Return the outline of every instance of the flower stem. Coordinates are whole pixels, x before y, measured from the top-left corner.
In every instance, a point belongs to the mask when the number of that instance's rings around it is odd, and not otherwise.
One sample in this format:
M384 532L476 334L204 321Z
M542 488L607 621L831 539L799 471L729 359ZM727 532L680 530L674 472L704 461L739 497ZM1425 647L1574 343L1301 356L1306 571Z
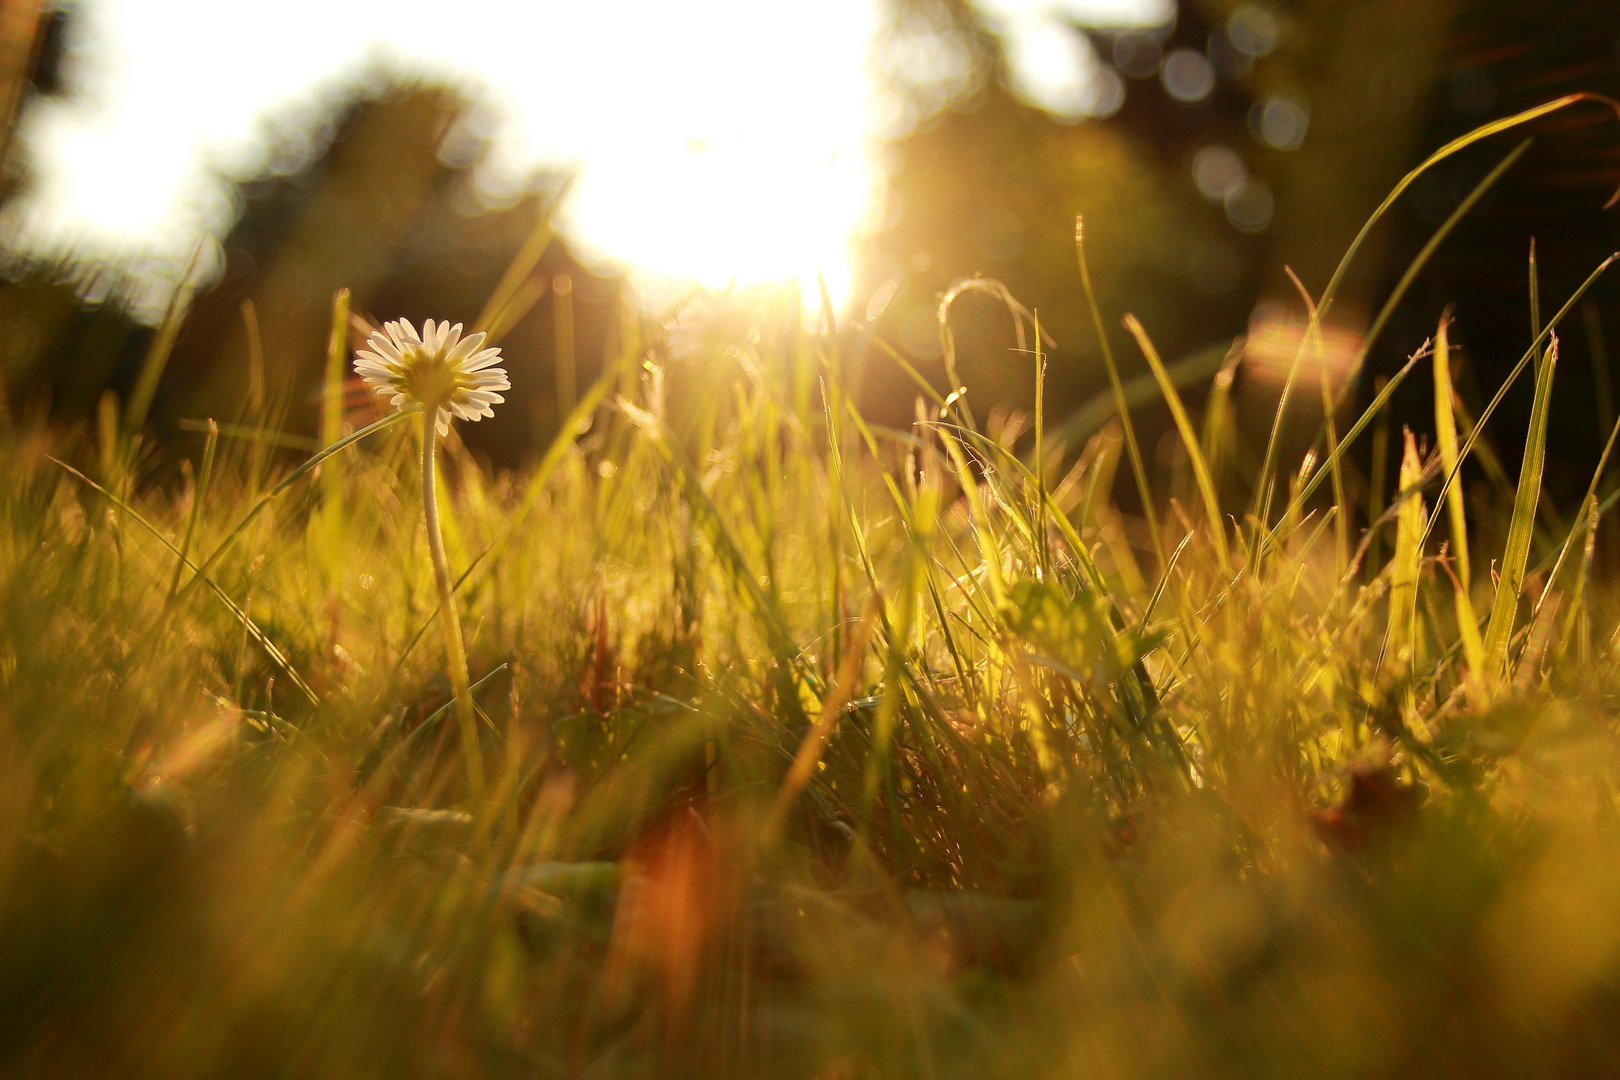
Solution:
M463 639L451 589L451 581L440 525L435 468L436 426L437 409L429 407L423 411L422 488L427 536L438 594L450 678L469 785L473 802L481 805L485 795L485 777L469 684L469 676Z

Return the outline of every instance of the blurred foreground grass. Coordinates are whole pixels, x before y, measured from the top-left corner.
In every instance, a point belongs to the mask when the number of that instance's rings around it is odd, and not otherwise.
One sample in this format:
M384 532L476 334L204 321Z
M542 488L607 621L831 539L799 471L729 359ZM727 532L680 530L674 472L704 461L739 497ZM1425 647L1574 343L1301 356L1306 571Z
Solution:
M96 437L23 422L0 441L0 1072L49 1077L761 1076L782 1077L1595 1075L1620 1071L1620 856L1613 588L1592 576L1597 497L1555 531L1535 519L1556 327L1524 354L1539 394L1519 489L1465 503L1447 477L1474 442L1439 408L1431 460L1402 443L1401 487L1377 528L1389 560L1369 567L1331 444L1243 510L1218 505L1234 437L1219 378L1198 431L1179 405L1186 482L1143 523L1110 502L1116 471L1137 472L1129 427L1105 427L1071 463L1038 414L977 423L965 399L920 387L917 424L905 432L869 426L847 403L834 336L784 295L723 346L699 324L625 350L533 472L489 478L452 436L445 455L446 521L492 793L469 798L449 701L417 497L416 424L384 424L284 485L235 428L165 490L110 408ZM1444 337L1407 368L1452 400ZM1038 381L1039 330L1017 362Z

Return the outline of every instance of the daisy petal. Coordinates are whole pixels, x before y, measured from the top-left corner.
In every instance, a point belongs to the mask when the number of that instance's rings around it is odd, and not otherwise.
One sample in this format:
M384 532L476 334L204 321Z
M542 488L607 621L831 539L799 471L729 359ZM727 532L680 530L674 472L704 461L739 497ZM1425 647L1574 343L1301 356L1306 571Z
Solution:
M464 367L465 361L476 349L476 348L484 334L480 333L459 341L446 355L447 362L456 367Z
M460 363L462 369L468 371L474 371L489 367L500 357L500 348L491 348L474 354Z

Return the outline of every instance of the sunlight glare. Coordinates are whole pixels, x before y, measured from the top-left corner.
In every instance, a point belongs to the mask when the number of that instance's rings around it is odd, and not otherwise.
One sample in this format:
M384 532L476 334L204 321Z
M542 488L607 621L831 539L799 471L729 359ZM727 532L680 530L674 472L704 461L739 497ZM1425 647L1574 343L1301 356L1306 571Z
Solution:
M512 190L537 167L572 167L579 173L563 213L563 226L588 258L633 266L646 286L691 279L709 286L795 278L812 290L819 270L840 297L850 280L850 237L869 216L880 181L869 120L875 86L868 63L877 21L871 0L829 0L813 5L724 0L682 5L642 2L576 4L478 0L451 7L427 0L287 0L254 19L214 0L100 0L82 5L70 77L77 91L66 101L43 101L27 120L36 185L8 209L5 231L16 247L46 256L70 253L179 262L201 237L222 235L237 212L217 174L244 178L265 167L265 118L295 122L367 66L444 79L488 100L496 119L483 187Z
M683 281L715 286L795 279L813 297L819 271L837 300L849 299L853 241L872 220L881 192L880 145L890 116L873 60L882 27L882 0L821 0L814 4L752 0L570 2L505 0L286 0L275 6L222 4L215 0L88 0L79 9L66 100L43 100L25 119L34 185L6 208L0 227L13 248L47 257L71 254L176 267L201 239L222 237L239 211L221 177L247 178L267 167L267 124L292 132L367 69L428 76L467 89L491 110L490 152L479 167L485 190L515 192L537 168L571 167L578 175L561 215L564 229L587 259L632 267L642 289L657 293ZM1155 8L1161 0L1063 0L1045 6L1072 16L1089 5L1102 20ZM985 0L992 19L1032 0Z

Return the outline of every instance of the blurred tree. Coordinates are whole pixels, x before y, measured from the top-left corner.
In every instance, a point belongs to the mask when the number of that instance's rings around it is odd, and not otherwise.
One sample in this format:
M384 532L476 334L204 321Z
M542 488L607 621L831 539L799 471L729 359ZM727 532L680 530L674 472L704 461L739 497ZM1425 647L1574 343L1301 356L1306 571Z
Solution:
M935 298L950 282L977 273L1002 278L1053 334L1050 407L1073 406L1106 388L1096 340L1079 295L1072 243L1072 217L1085 214L1088 255L1114 351L1126 368L1141 371L1141 360L1117 320L1134 309L1167 358L1222 344L1270 313L1303 311L1285 266L1318 295L1357 229L1403 173L1440 144L1482 122L1575 90L1620 93L1620 5L1592 2L1563 5L1556 12L1508 0L1183 0L1163 27L1081 26L1070 5L952 0L890 0L890 35L901 57L930 59L889 73L915 124L894 142L890 206L867 248L863 282L876 332L939 377ZM1541 239L1544 308L1550 312L1599 259L1620 246L1615 217L1597 210L1620 175L1620 130L1593 107L1560 115L1531 129L1542 142L1440 252L1371 356L1366 372L1384 371L1432 333L1444 302L1457 301L1474 385L1491 391L1530 338L1523 257L1532 233ZM1372 238L1341 292L1335 315L1349 347L1432 230L1514 142L1500 138L1447 164L1413 190ZM1006 354L1012 335L977 299L958 304L959 365L974 402L1031 401L1031 365ZM1007 13L1040 10L1047 26L1066 27L1090 89L1077 108L1036 101L1016 67L1028 26ZM1274 362L1243 365L1239 383L1244 428L1263 441L1281 377ZM1611 400L1594 382L1581 329L1567 325L1560 392ZM909 415L911 391L879 362L867 382L872 404L896 419ZM1553 453L1590 468L1598 427L1586 419ZM1294 399L1293 460L1321 418L1310 392ZM1426 387L1404 391L1396 416L1426 430ZM1165 425L1148 410L1139 424L1150 451ZM1508 452L1523 417L1503 417ZM1583 339L1571 365L1570 335ZM931 33L931 50L910 41Z
M159 422L189 417L234 415L250 393L250 330L242 305L251 303L262 348L267 395L282 402L286 428L307 433L316 428L334 293L348 287L354 310L378 321L405 316L419 327L426 317L474 325L494 288L530 235L544 225L564 182L562 176L536 176L526 194L502 209L482 205L473 172L483 150L464 124L471 103L439 88L407 85L359 96L336 111L331 142L292 175L267 175L242 184L243 214L223 239L224 275L196 304L176 347ZM561 239L553 239L530 273L532 307L499 341L511 359L513 387L497 416L462 432L470 442L503 463L515 464L536 440L548 439L557 422L553 319L560 305L571 320L577 379L592 379L599 368L608 325L616 320L618 282L581 265ZM552 284L567 279L567 296L559 296ZM306 138L307 123L289 137Z
M346 94L282 123L262 175L231 179L241 214L220 242L221 270L194 301L157 390L149 420L164 435L186 419L244 420L255 400L271 424L302 435L317 430L334 292L349 288L354 312L369 318L449 319L472 325L516 255L546 222L566 178L538 174L519 197L490 208L476 187L476 168L485 148L468 117L472 104L454 92L384 77L363 78ZM13 258L0 285L0 374L14 397L34 400L52 416L69 421L88 417L104 389L128 397L153 332L132 315L126 300L144 283L115 267L94 262ZM569 380L554 377L554 355L560 346L572 355L569 374L578 386L596 377L610 325L617 326L620 282L581 263L562 239L550 239L519 293L531 306L502 330L514 384L505 409L465 432L471 444L503 464L516 464L535 443L549 440L559 420L557 398ZM35 65L24 97L71 88L58 69L67 15L54 12L36 36ZM7 158L7 196L28 183L24 145ZM352 401L367 417L380 405L361 397ZM257 350L264 366L256 377L250 361Z
M1106 391L1097 340L1080 297L1071 237L1080 214L1107 331L1128 377L1143 367L1118 318L1134 310L1166 355L1214 357L1268 310L1300 311L1284 265L1318 293L1353 233L1400 174L1433 146L1479 122L1577 88L1620 92L1620 9L1611 3L1577 2L1551 12L1508 0L1183 0L1163 27L1080 26L1072 5L990 0L887 0L888 36L880 53L897 100L887 213L866 245L859 292L875 334L911 355L942 386L937 298L952 282L978 272L1002 279L1051 334L1050 402L1058 415ZM560 178L542 176L516 204L489 210L473 192L479 149L463 121L469 103L447 91L387 83L357 86L325 114L297 114L264 176L238 179L242 214L222 242L222 274L197 301L153 406L152 421L239 416L249 383L249 335L241 303L253 302L270 392L292 430L314 430L332 291L351 288L356 311L379 318L447 317L469 322L559 190ZM1444 302L1457 301L1466 392L1492 389L1529 334L1521 254L1536 235L1549 310L1598 259L1620 245L1615 216L1596 211L1620 157L1599 110L1589 108L1537 125L1541 144L1439 253L1370 360L1369 372L1385 370L1431 332ZM86 416L103 388L129 392L150 334L121 304L135 284L111 266L19 262L13 256L0 283L0 372L15 398L47 390L56 416ZM573 341L576 388L590 380L615 322L619 281L592 271L555 240L529 278L536 305L502 342L514 363L513 404L467 434L503 462L552 431L568 384L551 362L560 342ZM1347 283L1336 312L1351 340L1432 228L1511 143L1500 139L1437 170L1408 194ZM981 414L993 403L1032 401L1033 363L1010 352L1007 317L988 296L968 293L955 309L961 373ZM1606 285L1589 319L1567 329L1559 392L1580 421L1554 431L1553 472L1594 457L1600 423L1615 410L1605 374L1586 361L1610 318ZM60 65L71 9L7 5L0 71L25 70L11 100L72 91ZM1019 70L1016 10L1038 11L1087 83L1039 105ZM864 397L890 423L910 419L912 392L903 376L869 350ZM1264 432L1276 394L1276 364L1249 363L1238 383L1246 428ZM1422 429L1429 404L1417 385L1403 392L1395 414ZM1300 395L1291 454L1315 428L1314 394ZM28 182L25 146L5 155L5 194ZM1150 458L1165 424L1149 407L1140 422ZM1523 427L1510 402L1498 434Z
M868 310L876 332L937 372L941 350L935 318L938 295L954 280L978 273L1003 280L1018 299L1037 311L1053 339L1050 382L1053 401L1072 404L1106 387L1095 333L1080 297L1074 245L1075 218L1085 218L1088 256L1117 355L1133 368L1140 364L1118 321L1125 310L1135 310L1170 357L1241 330L1254 299L1254 268L1262 254L1255 236L1231 228L1219 206L1202 197L1178 176L1195 144L1230 139L1229 128L1241 128L1248 103L1240 88L1223 84L1215 102L1188 108L1151 84L1157 64L1129 82L1114 121L1067 120L1024 102L1011 90L1007 60L977 13L967 5L921 0L896 4L895 35L920 26L948 27L973 74L955 101L919 119L916 129L896 142L887 214L867 249L863 281L866 291L887 301ZM992 301L977 296L960 301L955 321L961 372L974 402L1031 401L1034 365L1005 351L1011 340L1005 317L983 317ZM1102 50L1115 40L1162 52L1199 38L1201 24L1185 19L1172 29L1093 35ZM879 363L867 378L871 407L896 419L911 415L910 391ZM1069 26L1078 41L1088 31Z
M21 260L6 256L0 281L0 410L11 408L84 416L92 410L101 389L122 369L137 364L146 332L130 319L116 298L127 292L128 278L113 267L78 265L65 261ZM0 180L0 208L33 183L26 152L11 139L18 118L35 99L66 96L72 90L63 70L73 8L22 1L0 8Z

